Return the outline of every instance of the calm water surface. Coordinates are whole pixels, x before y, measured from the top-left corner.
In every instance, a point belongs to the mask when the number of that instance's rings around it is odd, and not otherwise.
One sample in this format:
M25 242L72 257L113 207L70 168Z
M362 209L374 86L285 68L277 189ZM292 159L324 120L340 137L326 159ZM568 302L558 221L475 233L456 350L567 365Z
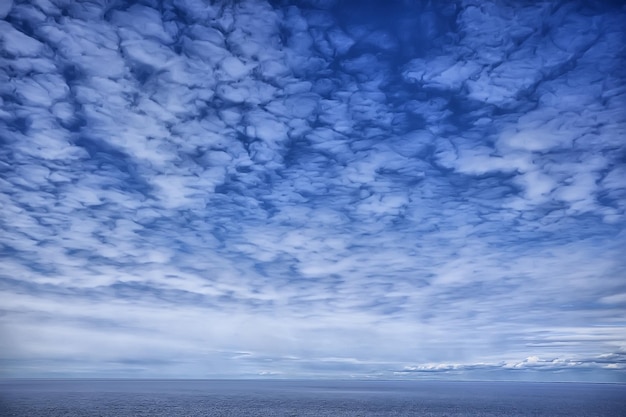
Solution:
M233 381L211 380L177 381L167 380L0 380L0 416L52 417L57 416L114 416L119 417L142 416L221 416L225 417L254 416L335 416L339 417L394 416L584 416L626 416L626 385L614 384L530 383L496 382L382 381Z

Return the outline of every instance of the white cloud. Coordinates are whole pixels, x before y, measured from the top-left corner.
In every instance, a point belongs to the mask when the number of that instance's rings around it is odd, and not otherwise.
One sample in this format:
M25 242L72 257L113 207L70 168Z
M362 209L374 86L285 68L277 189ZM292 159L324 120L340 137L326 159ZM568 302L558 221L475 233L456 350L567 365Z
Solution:
M335 5L278 6L256 1L221 4L176 0L157 9L146 5L110 6L37 3L15 5L1 25L3 146L0 152L3 268L3 350L12 375L23 375L30 360L42 360L40 376L68 368L69 359L80 362L67 373L103 375L102 363L124 364L143 358L137 374L156 376L335 375L339 372L382 377L423 372L459 375L481 369L502 373L516 369L558 371L566 368L623 369L620 350L625 344L621 322L624 222L622 74L620 68L621 11L591 10L589 16L564 6L553 12L545 5L504 7L494 3L464 7L457 18L451 10L424 10L418 25L365 24ZM385 12L414 11L409 4Z

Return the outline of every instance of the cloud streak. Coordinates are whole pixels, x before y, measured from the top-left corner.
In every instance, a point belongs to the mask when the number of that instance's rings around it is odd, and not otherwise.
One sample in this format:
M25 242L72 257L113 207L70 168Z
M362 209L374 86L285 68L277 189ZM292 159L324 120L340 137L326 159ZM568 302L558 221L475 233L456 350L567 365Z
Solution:
M618 5L571 2L530 5L462 2L446 5L363 2L214 2L179 0L168 2L15 2L0 11L0 22L1 214L2 360L6 376L87 375L233 377L258 375L406 377L424 373L470 377L484 370L501 379L517 370L582 371L580 379L623 380L625 276L625 179L624 9Z

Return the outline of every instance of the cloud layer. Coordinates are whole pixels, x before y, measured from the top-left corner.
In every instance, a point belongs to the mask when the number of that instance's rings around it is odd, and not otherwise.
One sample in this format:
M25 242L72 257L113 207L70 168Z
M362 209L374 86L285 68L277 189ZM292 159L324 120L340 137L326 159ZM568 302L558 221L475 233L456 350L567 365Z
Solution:
M180 0L153 2L35 0L0 6L0 122L1 287L0 348L5 376L87 375L204 377L297 376L413 377L425 374L471 377L478 370L506 379L521 369L532 378L571 378L625 381L626 262L622 254L626 243L626 114L624 6L580 1L529 5L465 1L447 4L313 1L292 2Z

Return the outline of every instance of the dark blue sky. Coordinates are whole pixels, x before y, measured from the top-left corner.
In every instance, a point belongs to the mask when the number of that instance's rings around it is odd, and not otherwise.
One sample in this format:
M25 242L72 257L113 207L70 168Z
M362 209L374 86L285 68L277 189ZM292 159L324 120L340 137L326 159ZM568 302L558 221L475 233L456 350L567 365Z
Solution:
M626 377L626 76L625 7L618 2L410 1L112 1L29 0L3 2L0 8L0 306L1 376L450 378L625 381Z

